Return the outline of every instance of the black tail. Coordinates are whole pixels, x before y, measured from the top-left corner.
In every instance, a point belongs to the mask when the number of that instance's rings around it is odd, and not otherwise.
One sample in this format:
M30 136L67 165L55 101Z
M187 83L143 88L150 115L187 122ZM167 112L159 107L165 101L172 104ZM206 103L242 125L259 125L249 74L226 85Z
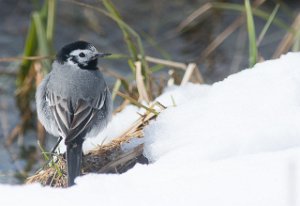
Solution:
M67 146L67 161L68 179L68 186L70 186L74 185L74 181L76 177L80 175L81 168L82 150L82 143L69 143Z

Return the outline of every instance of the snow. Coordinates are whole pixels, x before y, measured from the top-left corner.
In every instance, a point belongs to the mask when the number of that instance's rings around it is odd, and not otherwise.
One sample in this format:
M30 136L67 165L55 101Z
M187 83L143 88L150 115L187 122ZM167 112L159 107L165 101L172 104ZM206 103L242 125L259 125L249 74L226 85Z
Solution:
M97 137L93 138L89 138L84 142L83 147L83 152L86 153L90 150L95 148L98 145L104 144L109 142L114 138L119 136L125 132L140 116L138 114L138 108L134 106L130 105L129 104L122 112L115 115L110 123L104 131L100 133ZM65 147L64 143L62 146Z
M22 186L0 185L0 205L20 205L21 200L23 205L87 205L91 204L104 205L192 205L225 206L241 205L246 206L285 205L300 205L300 173L300 53L290 53L278 59L259 63L252 69L248 69L230 76L226 79L210 86L188 84L184 86L167 88L163 95L156 99L169 108L160 114L156 121L152 121L145 130L145 149L144 154L152 163L148 165L137 165L129 171L121 175L108 175L90 174L76 179L77 186L65 189L57 189L41 186L37 184ZM85 145L86 151L124 131L128 126L138 118L137 111L142 112L131 105L113 118L112 122L107 129ZM132 144L141 143L135 139ZM176 102L174 106L172 99Z

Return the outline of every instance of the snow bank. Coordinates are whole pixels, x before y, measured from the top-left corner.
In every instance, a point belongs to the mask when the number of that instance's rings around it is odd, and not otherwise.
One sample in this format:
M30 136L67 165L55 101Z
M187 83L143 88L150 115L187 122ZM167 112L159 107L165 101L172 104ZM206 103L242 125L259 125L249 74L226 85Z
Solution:
M235 156L263 152L281 150L287 148L300 146L300 54L288 54L280 59L257 64L255 68L243 71L211 86L189 85L166 93L157 99L164 105L172 105L170 96L174 97L175 101L179 106L169 109L159 116L157 120L146 129L146 151L147 157L155 161L169 153L176 159L183 155L186 159L196 155L197 159L208 160L220 159ZM192 149L193 152L185 152Z
M221 206L228 205L258 206L273 205L300 205L299 179L300 148L300 54L291 53L278 59L258 64L253 69L244 71L229 77L223 81L210 86L202 86L189 84L183 87L176 87L170 88L157 100L170 108L165 111L145 129L145 154L152 162L149 166L139 165L122 175L103 175L91 174L76 179L77 185L71 188L63 189L44 188L39 185L19 186L0 185L0 205L53 205L58 204L77 205L207 205ZM134 116L137 109L133 107L126 110L113 119L112 125L92 143L86 143L86 149L90 148L95 144L100 144L112 131L117 132L127 127L123 125L136 120ZM177 105L173 106L172 97Z

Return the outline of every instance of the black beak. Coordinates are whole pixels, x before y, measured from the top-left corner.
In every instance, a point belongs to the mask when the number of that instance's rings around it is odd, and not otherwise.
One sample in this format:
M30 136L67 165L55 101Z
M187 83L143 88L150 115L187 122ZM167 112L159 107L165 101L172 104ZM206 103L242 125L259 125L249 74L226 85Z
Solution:
M99 53L98 52L97 57L102 57L100 58L112 55L111 53Z

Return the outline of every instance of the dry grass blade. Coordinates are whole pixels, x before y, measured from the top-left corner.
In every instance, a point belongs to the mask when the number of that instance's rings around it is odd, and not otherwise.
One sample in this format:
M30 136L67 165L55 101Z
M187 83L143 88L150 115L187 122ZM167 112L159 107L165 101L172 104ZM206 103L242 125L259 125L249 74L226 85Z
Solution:
M201 60L206 59L218 46L222 44L222 42L226 39L243 24L245 20L244 16L240 16L222 32L205 48L201 55Z
M116 72L111 69L106 68L102 67L101 66L100 70L107 75L115 78L116 79L125 80L126 82L126 79L120 74Z
M244 15L242 15L235 20L222 32L210 43L202 53L201 56L201 60L205 59L206 58L218 47L234 32L244 23L245 19ZM258 0L254 2L254 7L258 7L259 6L265 2L265 0Z
M35 79L36 87L40 84L44 77L44 75L42 71L42 66L40 62L36 61L33 63L33 67L35 71ZM37 127L37 136L39 141L43 146L45 143L45 139L46 135L45 130L41 123L38 120Z
M0 75L4 75L15 76L17 75L17 71L11 70L6 69L8 68L0 67Z
M167 109L167 107L163 105L163 104L158 101L157 101L150 107L153 108L155 107L153 106L158 106L159 107L161 111Z
M7 109L8 111L8 103L6 99L4 98L0 100L0 117L1 129L4 137L7 137L9 132L8 133L9 129L9 123Z
M138 62L135 62L136 72L136 79L137 87L139 95L139 101L146 101L148 104L150 101L150 100L148 96L146 88L144 83L144 79L142 73L142 65L140 61L136 61Z
M206 83L204 81L204 79L200 71L200 70L196 64L195 67L195 72L194 70L195 76L194 76L196 83L202 84Z
M205 13L212 8L212 4L210 3L205 3L204 5L199 8L190 15L184 20L180 23L176 30L179 31L181 31L186 27L192 22L199 17Z
M193 73L196 67L196 64L192 63L190 64L189 64L183 77L181 83L181 85L184 85L190 80Z
M296 34L295 33L287 32L286 34L280 43L273 55L273 58L279 58L281 54L283 54L287 52L291 47L293 45L294 39L296 36ZM295 19L291 27L295 30L298 31L300 28L300 14L298 14Z
M126 106L130 104L130 101L126 99L125 99L121 105L114 110L113 114L119 113L119 112L123 111L123 110Z
M67 187L67 175L65 171L66 171L66 163L62 156L58 156L57 159L56 163L55 163L62 173L61 177L57 175L57 170L53 167L48 166L48 168L41 170L32 176L28 178L27 177L26 184L38 183L37 182L45 186L47 185L55 187Z
M187 65L184 63L174 61L166 60L149 56L146 56L145 58L148 62L162 65L178 69L182 69L182 70L186 71L189 65L191 64L195 65L196 69L194 71L195 76L192 77L196 80L194 82L201 84L205 83L204 82L204 80L202 74L201 74L199 69L197 65L193 63L191 63L188 65ZM169 83L168 85L170 85Z
M34 69L30 69L29 76L28 74L24 80L24 83L22 87L17 89L15 94L23 98L18 98L22 101L20 103L18 100L18 104L21 109L22 107L22 114L20 122L12 131L8 136L6 139L6 146L10 146L14 141L16 139L19 137L22 137L26 127L27 127L32 117L33 113L30 106L29 107L30 102L26 101L27 95L26 98L24 94L29 94L32 89L33 84L32 83L35 79L35 71Z
M131 97L118 91L116 91L116 94L129 101L133 104L141 108L143 108L149 112L153 113L153 114L157 115L159 114L156 110L149 108L146 106L140 103Z
M0 58L0 62L12 62L26 60L38 60L51 59L55 58L52 56L25 56L21 57L10 57Z
M186 68L186 70L181 82L181 85L183 85L187 83L189 81L191 81L195 83L203 84L204 82L203 78L198 67L195 63L190 63Z
M145 60L151 63L159 64L162 65L174 68L179 68L185 70L186 68L186 64L179 62L167 60L153 57L149 56L147 56L146 55ZM139 57L140 59L140 56Z
M5 141L5 146L9 147L20 134L22 134L24 129L23 130L22 124L18 124L18 125L13 128L13 129L7 137Z
M245 8L244 5L239 4L235 3L212 2L212 4L213 8L218 9L236 11L241 12L245 12ZM253 3L254 7L253 10L253 14L258 17L265 20L268 20L269 16L269 12L268 11L264 11L260 9L255 8L255 5L259 5L262 3L266 2L266 0L262 0L260 1L256 1ZM296 31L292 29L291 30L290 26L280 19L275 17L273 21L273 24L280 28L294 33ZM258 2L257 4L255 3Z

